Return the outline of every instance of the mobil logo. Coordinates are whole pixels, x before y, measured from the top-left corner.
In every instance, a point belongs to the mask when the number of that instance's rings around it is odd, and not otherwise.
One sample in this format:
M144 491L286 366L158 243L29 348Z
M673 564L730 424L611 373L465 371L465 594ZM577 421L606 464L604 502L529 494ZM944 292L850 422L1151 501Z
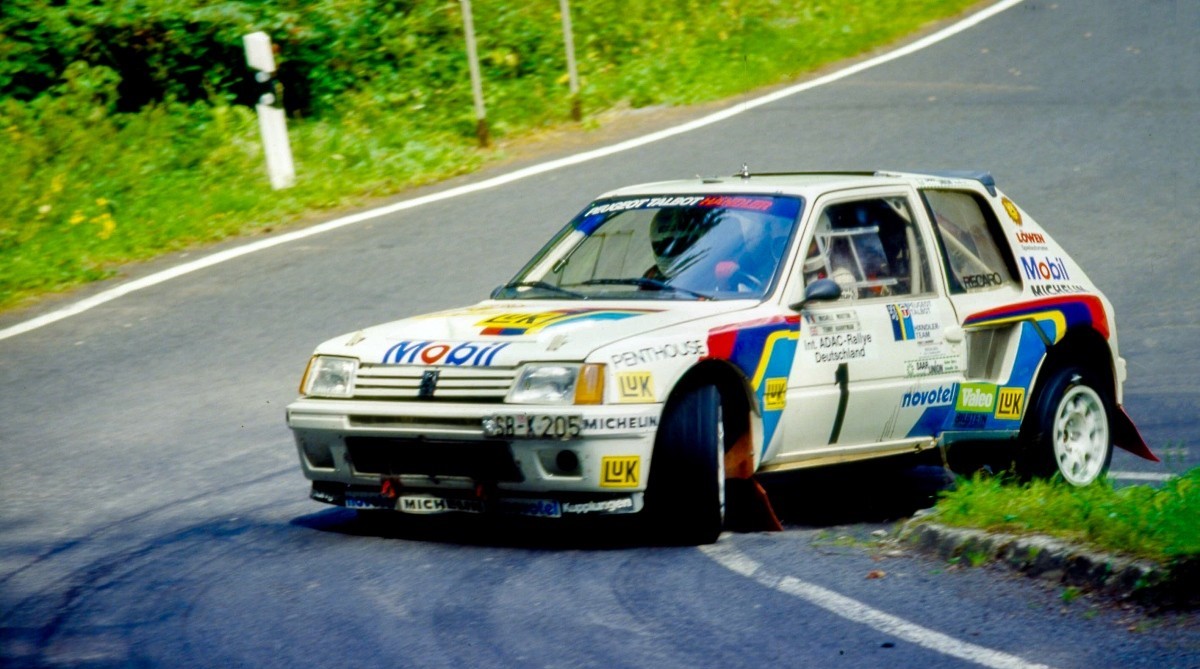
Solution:
M498 352L509 346L508 342L493 344L470 342L445 342L404 340L397 343L385 353L382 360L383 364L411 364L473 366L490 366Z
M905 393L902 398L901 407L913 407L946 405L951 403L955 396L955 384L950 384L927 390L913 390Z
M1026 279L1033 281L1063 281L1071 279L1064 261L1061 257L1049 257L1023 256L1019 258L1022 271Z

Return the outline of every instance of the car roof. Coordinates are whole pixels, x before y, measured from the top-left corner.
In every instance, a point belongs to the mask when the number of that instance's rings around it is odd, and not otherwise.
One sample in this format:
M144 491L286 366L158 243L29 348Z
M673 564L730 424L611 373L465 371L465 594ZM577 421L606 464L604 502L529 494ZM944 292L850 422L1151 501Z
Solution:
M744 168L741 173L729 176L697 177L692 179L665 181L633 185L607 192L601 197L625 197L654 194L711 192L759 194L787 194L813 197L827 191L878 186L899 185L957 187L977 188L981 184L994 196L996 192L994 179L990 173L982 171L945 171L911 172L878 171L874 172L819 172L753 173Z

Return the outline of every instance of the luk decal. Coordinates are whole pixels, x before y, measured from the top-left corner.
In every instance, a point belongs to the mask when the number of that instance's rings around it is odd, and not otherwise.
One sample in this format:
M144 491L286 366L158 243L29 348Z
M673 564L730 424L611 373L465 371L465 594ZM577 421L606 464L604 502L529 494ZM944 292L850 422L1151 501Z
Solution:
M515 336L532 334L548 328L562 325L566 323L587 320L619 320L648 313L653 313L658 310L644 310L568 309L534 313L501 313L479 321L476 325L483 328L480 335L505 336Z
M1012 221L1017 225L1022 225L1022 218L1019 210L1013 201L1006 197L1002 197L1002 205Z
M509 343L489 344L465 342L409 341L399 341L385 353L382 359L382 364L410 364L472 366L490 366L497 353L509 345Z
M907 392L902 396L901 407L923 407L949 405L955 398L955 384L951 384L927 390L914 390Z
M601 471L600 486L612 488L629 487L638 487L640 479L640 456L606 456L601 458Z
M765 381L766 387L764 398L764 411L776 411L784 409L786 405L786 400L787 378L770 378Z
M1034 256L1021 256L1019 260L1022 272L1026 279L1033 281L1065 281L1071 279L1062 257Z
M956 404L956 411L963 413L991 413L996 402L996 388L993 384L979 383L965 383L960 385L960 390Z
M616 376L619 403L630 403L653 402L655 398L651 372L618 372Z
M1010 420L1019 420L1022 413L1025 389L1021 387L1003 387L999 389L996 410L994 415L997 419Z
M645 347L632 351L627 351L611 355L611 361L615 367L629 367L682 357L700 357L706 354L705 343L699 340L667 343L662 345Z

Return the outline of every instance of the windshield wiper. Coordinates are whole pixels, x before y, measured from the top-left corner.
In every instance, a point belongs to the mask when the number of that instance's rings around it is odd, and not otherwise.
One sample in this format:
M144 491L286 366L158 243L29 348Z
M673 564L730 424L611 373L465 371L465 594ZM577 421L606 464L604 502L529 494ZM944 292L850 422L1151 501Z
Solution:
M526 287L544 290L580 299L588 299L588 296L544 281L539 280L537 281L516 281L503 285L497 292Z
M713 300L711 295L672 285L658 279L642 277L630 278L594 279L585 281L580 285L634 285L644 289L657 290L667 290L687 294L702 300Z

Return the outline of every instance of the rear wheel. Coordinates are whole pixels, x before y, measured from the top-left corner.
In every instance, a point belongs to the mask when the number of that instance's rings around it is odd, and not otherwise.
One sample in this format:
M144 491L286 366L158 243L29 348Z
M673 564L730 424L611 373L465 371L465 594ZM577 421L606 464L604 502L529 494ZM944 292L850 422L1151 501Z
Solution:
M1105 475L1111 462L1112 444L1109 417L1112 405L1103 383L1099 382L1096 375L1081 367L1065 366L1052 372L1038 392L1026 418L1026 429L1023 434L1026 451L1023 455L1021 472L1029 476L1048 478L1057 473L1074 486L1086 486Z
M656 438L646 496L646 512L656 535L672 543L689 544L705 544L715 542L722 530L725 503L724 434L719 390L713 385L699 385L681 390L668 401Z

